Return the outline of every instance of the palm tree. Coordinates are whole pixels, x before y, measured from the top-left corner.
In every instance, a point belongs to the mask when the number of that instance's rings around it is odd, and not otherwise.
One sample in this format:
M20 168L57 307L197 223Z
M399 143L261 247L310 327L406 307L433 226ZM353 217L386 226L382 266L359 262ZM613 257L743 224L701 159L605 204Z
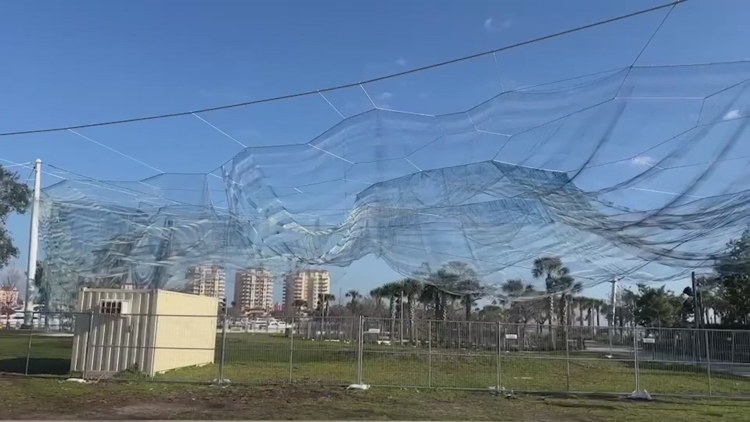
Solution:
M397 316L397 306L396 308L397 301L402 295L403 290L400 282L391 282L381 286L381 294L388 298L389 304L389 312L390 322L389 339L393 342L395 333Z
M455 298L459 299L461 305L464 309L466 322L471 319L471 312L477 300L485 296L485 291L474 269L466 263L458 261L451 261L446 264L439 270L437 275L441 276L448 289L456 292Z
M570 275L570 270L564 265L559 257L542 257L534 260L532 272L533 277L538 279L544 277L547 293L549 294L550 334L552 334L552 315L554 315L554 301L556 296L560 295L560 308L558 316L558 324L562 324L564 333L567 333L567 313L568 303L571 293L576 293L582 290L582 284L575 282L574 278Z
M373 289L369 292L370 298L374 301L375 307L374 311L375 315L379 317L382 310L382 299L386 297L382 288L383 287L378 287Z
M406 300L409 323L409 337L410 343L415 344L416 340L415 333L415 320L414 303L422 291L422 285L417 279L407 278L401 282L401 290Z
M322 327L324 332L325 330L326 322L326 318L328 315L330 308L330 302L334 301L336 300L335 295L331 294L318 294L318 309L321 314L322 318Z
M358 304L358 299L359 299L363 296L356 290L350 290L346 293L346 297L351 299L349 305L350 311L354 314L358 313L357 312Z
M530 296L536 293L533 284L526 284L521 280L515 279L511 279L501 285L501 291L507 296L500 301L505 304L510 304L510 310L512 322L521 322L525 325L528 320L530 307L527 301L518 301L518 299L524 296Z
M420 295L419 301L426 305L433 307L434 315L434 320L441 320L445 319L445 313L442 307L442 290L433 284L425 284Z
M600 299L594 299L594 300L593 304L596 315L596 326L598 329L601 325L601 317L602 311L606 306L606 302Z

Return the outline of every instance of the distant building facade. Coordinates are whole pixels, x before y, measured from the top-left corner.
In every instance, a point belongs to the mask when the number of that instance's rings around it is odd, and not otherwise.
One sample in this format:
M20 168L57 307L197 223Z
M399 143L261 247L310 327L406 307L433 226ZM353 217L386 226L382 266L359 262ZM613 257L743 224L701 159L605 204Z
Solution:
M319 300L319 295L326 294L330 294L331 284L330 274L327 270L317 269L307 269L294 272L288 275L284 283L283 297L284 311L287 315L294 315L295 311L294 306L295 301L301 300L307 302L307 310L313 310L317 308Z
M200 295L213 297L221 299L225 297L225 272L222 266L215 265L209 265L205 266L193 266L188 268L186 276L188 283L184 292Z
M244 313L261 311L265 313L271 312L273 307L273 281L272 274L269 270L261 268L248 268L241 271L237 271L235 275L234 296L235 307L239 308L240 312Z
M12 308L16 307L19 303L19 290L15 287L0 287L0 306Z

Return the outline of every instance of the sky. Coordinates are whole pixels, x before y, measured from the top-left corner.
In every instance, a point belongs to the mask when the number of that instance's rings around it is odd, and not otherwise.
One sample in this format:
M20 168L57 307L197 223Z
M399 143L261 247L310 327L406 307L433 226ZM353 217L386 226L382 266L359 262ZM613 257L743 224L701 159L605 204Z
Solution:
M641 0L624 2L578 1L396 1L362 2L340 1L164 1L118 2L80 1L58 2L25 1L4 3L0 19L0 55L4 58L0 83L0 132L64 126L204 108L355 82L514 43L664 3ZM433 114L463 111L499 92L600 71L637 64L644 66L743 60L750 59L745 40L749 34L750 3L743 0L691 0L676 7L640 56L639 52L664 17L666 10L442 69L312 97L160 121L30 135L0 137L0 161L29 180L29 169L13 163L28 163L40 157L45 163L44 186L75 174L106 180L137 180L162 172L211 172L246 147L305 143L347 117L374 106ZM334 294L354 288L366 292L377 285L400 276L372 257L334 271ZM8 226L22 252L17 265L26 267L28 242L28 216L13 216ZM670 177L643 187L631 201L657 204L669 199L659 191L671 191ZM627 164L636 169L651 166L658 157L645 155ZM617 169L592 180L606 185L616 179ZM598 286L587 293L597 296L606 296L609 286Z

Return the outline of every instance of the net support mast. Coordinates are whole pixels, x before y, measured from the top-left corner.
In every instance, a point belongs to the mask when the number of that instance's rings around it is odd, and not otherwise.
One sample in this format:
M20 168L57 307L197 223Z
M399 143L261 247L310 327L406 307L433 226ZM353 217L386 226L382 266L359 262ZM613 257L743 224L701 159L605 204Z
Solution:
M31 328L33 321L33 300L34 284L36 273L38 256L39 234L39 217L41 198L41 186L42 164L41 159L37 159L35 163L35 176L31 214L30 234L29 245L28 262L26 274L27 278L24 305L24 319L23 326L26 328Z

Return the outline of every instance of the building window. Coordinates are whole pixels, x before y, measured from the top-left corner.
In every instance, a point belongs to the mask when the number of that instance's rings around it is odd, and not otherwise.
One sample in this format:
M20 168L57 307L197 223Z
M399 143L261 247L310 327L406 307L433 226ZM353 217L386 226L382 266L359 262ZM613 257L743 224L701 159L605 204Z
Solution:
M100 313L103 314L114 315L118 315L122 314L123 309L123 305L122 301L116 300L105 300L100 303Z

